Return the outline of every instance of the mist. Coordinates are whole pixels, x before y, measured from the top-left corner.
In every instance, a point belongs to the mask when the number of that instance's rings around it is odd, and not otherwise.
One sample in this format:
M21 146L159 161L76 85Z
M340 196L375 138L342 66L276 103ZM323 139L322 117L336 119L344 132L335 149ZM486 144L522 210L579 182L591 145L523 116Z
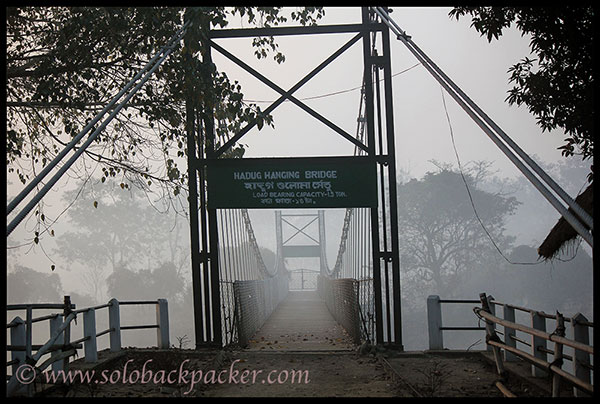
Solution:
M409 206L411 193L443 173L461 174L450 140L439 88L421 66L394 77L396 140L400 216L406 216L399 225L403 347L406 351L427 350L427 296L438 295L443 299L478 299L482 291L499 301L552 313L559 311L569 317L579 313L593 319L593 257L591 249L578 241L550 262L539 262L536 250L561 216L492 144L456 105L448 105L465 174L478 167L486 168L469 186L481 196L470 205L466 185L457 180L452 198L442 192L435 197L427 213L430 217L445 217L461 205L460 218L467 218L476 244L464 246L460 255L439 268L439 280L415 258L418 235L407 230L410 217L402 207ZM34 242L34 232L39 231L32 214L7 239L7 303L60 303L66 294L80 308L107 303L112 297L121 300L169 299L171 345L181 348L194 348L193 298L187 194L168 200L148 191L118 186L120 182L102 181L98 172L84 182L75 176L61 180L43 202L44 212L56 221ZM513 62L527 54L527 39L512 31L500 42L490 45L471 30L466 21L449 21L447 8L396 8L393 16L433 58L523 147L573 198L584 188L591 163L562 157L557 149L563 137L555 132L543 134L526 110L506 106L507 69ZM276 128L252 129L244 139L247 157L351 155L354 147L287 102L273 113ZM249 45L240 40L222 41L224 45L287 89L348 38L334 35L318 42L314 39L282 38L280 43L287 60L281 67L271 62L254 60ZM361 47L352 51L298 94L299 99L360 87L362 76ZM351 133L355 130L360 90L306 102ZM266 264L273 264L276 250L274 209L254 209L249 212L256 238ZM330 269L336 263L345 209L325 209L327 259ZM275 95L218 56L214 56L217 66L242 82L245 98L271 101ZM448 349L485 349L484 331L478 332L447 332L443 338ZM444 308L443 325L467 326L479 323L470 305ZM129 325L154 323L154 308L122 308L121 323ZM330 8L322 24L359 22L360 8ZM157 332L149 330L123 332L123 346L155 346ZM394 43L392 63L394 72L410 68L416 63L399 43ZM319 269L318 259L288 259L288 270ZM315 289L313 274L307 274L304 285L297 270L290 283L290 289ZM7 184L7 202L20 191L22 184L10 173ZM46 323L34 327L34 344L42 344L49 338ZM489 238L475 219L476 211L493 230ZM104 313L97 318L98 329L105 329L109 321ZM24 317L23 312L11 311L7 313L7 324L17 315ZM99 338L98 349L108 349L108 338ZM498 212L495 198L511 205ZM298 235L298 243L310 243L306 236Z

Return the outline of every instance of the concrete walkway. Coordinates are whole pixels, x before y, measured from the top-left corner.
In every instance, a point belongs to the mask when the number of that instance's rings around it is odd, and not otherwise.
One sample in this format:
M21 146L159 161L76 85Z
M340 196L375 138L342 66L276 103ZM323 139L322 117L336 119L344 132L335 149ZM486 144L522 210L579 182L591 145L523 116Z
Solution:
M340 325L333 319L324 302L315 291L290 291L287 297L277 308L259 331L250 340L247 350L256 351L346 351L356 349L351 339Z

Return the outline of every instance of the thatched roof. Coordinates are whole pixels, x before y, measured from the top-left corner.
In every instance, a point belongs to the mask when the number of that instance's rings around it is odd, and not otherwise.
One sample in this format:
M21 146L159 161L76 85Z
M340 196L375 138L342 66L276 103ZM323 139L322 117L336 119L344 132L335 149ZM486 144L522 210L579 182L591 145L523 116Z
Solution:
M575 241L578 234L568 222L562 217L561 217L552 229L538 249L538 255L546 260L553 258L563 250ZM593 183L588 186L586 190L577 197L575 201L579 206L593 217ZM578 217L569 207L568 211ZM588 229L588 226L583 225Z

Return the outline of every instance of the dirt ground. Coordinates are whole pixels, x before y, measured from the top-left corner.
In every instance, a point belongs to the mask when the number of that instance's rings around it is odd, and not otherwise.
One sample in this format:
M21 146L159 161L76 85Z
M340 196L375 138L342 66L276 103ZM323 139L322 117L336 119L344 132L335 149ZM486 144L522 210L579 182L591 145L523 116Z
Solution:
M45 397L267 397L503 397L495 382L499 379L492 364L480 354L439 354L418 352L412 353L340 351L302 352L272 352L245 350L216 351L129 349L117 355L104 351L100 353L100 363L94 366L87 365L80 360L72 363L71 374L78 370L94 371L94 378L83 383L79 380L69 385L57 385L40 392L42 385L36 384L37 395ZM521 379L510 377L504 384L517 396L537 397L548 396L547 392Z

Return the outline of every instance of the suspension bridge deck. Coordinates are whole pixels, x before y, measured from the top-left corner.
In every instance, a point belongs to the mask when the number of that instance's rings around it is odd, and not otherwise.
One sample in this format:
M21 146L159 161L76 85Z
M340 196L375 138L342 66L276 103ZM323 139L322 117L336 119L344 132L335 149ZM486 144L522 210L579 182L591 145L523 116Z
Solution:
M325 304L316 291L290 291L286 299L284 299L262 327L250 340L247 350L256 351L342 351L353 350L355 347L351 339L342 327L334 319L329 312Z

